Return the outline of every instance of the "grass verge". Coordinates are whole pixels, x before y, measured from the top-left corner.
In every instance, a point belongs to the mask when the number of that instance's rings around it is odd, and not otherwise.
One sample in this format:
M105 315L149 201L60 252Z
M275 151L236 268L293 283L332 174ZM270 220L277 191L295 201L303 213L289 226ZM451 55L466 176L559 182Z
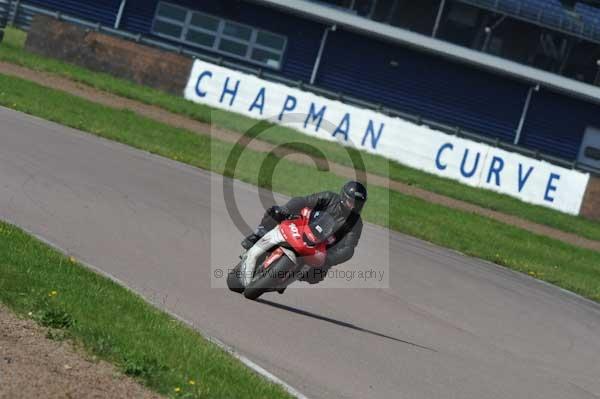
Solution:
M13 226L0 222L0 301L23 317L32 317L39 323L49 328L48 337L52 339L70 339L93 355L116 364L122 372L139 380L155 391L173 398L291 398L282 388L268 382L244 366L234 358L200 336L192 329L151 306L140 297L117 284L78 265L74 259L66 257Z
M234 113L222 111L211 113L212 109L163 92L142 86L101 73L94 72L56 60L44 58L27 52L23 49L26 33L8 27L5 42L0 47L0 60L59 75L108 92L149 104L204 122L211 122L220 127L244 133L257 121ZM362 152L366 170L371 173L388 176L392 179L433 192L508 214L595 240L600 240L600 224L578 216L572 216L540 206L528 204L509 196L482 189L475 188L392 162L382 157ZM317 145L329 160L348 166L352 166L345 150L338 144L312 138L285 127L275 125L261 134L260 139L276 144L295 142ZM305 151L310 146L304 146Z
M345 180L328 172L316 172L313 167L297 164L262 153L249 150L242 151L236 171L227 169L226 162L230 152L242 150L235 145L157 122L125 110L116 110L20 79L0 75L0 104L24 112L80 129L154 153L277 191L289 195L300 195L325 189L338 189ZM484 259L527 273L600 302L600 253L579 248L480 216L434 204L379 187L371 187L370 200L364 212L366 220ZM266 163L275 164L273 179L265 182L259 178L258 167ZM389 212L381 212L389 207Z

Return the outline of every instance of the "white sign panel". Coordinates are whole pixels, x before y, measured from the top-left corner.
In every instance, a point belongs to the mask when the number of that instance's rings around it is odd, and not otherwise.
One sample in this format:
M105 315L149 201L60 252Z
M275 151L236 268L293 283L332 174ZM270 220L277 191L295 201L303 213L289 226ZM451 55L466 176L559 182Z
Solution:
M269 82L257 77L201 61L196 59L185 92L186 99L259 119L266 119L292 127L303 133L322 139L333 140L376 154L381 155L408 166L474 186L488 189L513 196L530 203L541 205L572 214L578 214L589 178L588 174L564 168L469 140L459 138L396 118L346 104L281 84Z

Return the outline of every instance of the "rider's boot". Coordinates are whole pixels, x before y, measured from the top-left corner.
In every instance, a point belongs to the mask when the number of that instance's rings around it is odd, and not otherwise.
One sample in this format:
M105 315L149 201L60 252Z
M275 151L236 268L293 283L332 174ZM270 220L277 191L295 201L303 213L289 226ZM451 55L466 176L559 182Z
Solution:
M244 238L245 239L241 242L241 246L245 249L247 250L249 249L268 232L263 226L259 226L255 232Z

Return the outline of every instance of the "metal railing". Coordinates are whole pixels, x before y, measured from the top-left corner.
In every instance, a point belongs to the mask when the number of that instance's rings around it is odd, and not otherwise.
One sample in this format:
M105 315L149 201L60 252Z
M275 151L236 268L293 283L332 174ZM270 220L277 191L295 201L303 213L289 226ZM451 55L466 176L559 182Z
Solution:
M251 67L228 61L221 58L189 50L177 45L170 44L164 41L91 22L57 12L29 5L26 1L12 0L8 20L16 27L26 30L30 28L32 18L36 14L51 16L60 20L82 26L86 28L164 50L173 52L250 74L273 82L280 83L307 91L351 105L376 111L392 117L397 117L420 125L424 125L449 134L479 142L537 159L546 161L562 167L579 170L600 176L600 169L593 168L580 164L576 161L569 161L536 151L501 141L495 138L464 130L460 127L449 125L367 101L354 97L335 92L300 81L295 81L261 68ZM11 3L11 0L0 0L0 10L2 5Z
M534 11L532 6L527 6L522 0L518 1L488 0L458 0L458 1L501 14L506 15L528 22L589 41L600 43L600 21L596 21L598 24L587 23L581 18L563 11L563 15L541 8Z

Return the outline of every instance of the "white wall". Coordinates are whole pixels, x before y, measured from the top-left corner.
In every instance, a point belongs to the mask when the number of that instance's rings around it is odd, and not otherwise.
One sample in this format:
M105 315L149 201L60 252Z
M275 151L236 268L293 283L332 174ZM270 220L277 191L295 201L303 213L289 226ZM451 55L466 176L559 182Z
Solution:
M187 99L258 119L266 119L295 128L305 134L323 139L335 141L395 160L405 165L441 176L457 180L469 185L489 189L510 195L530 203L541 205L572 214L578 214L589 178L589 174L567 169L483 144L460 138L369 110L362 109L281 84L269 82L253 76L201 61L196 59L184 94Z

